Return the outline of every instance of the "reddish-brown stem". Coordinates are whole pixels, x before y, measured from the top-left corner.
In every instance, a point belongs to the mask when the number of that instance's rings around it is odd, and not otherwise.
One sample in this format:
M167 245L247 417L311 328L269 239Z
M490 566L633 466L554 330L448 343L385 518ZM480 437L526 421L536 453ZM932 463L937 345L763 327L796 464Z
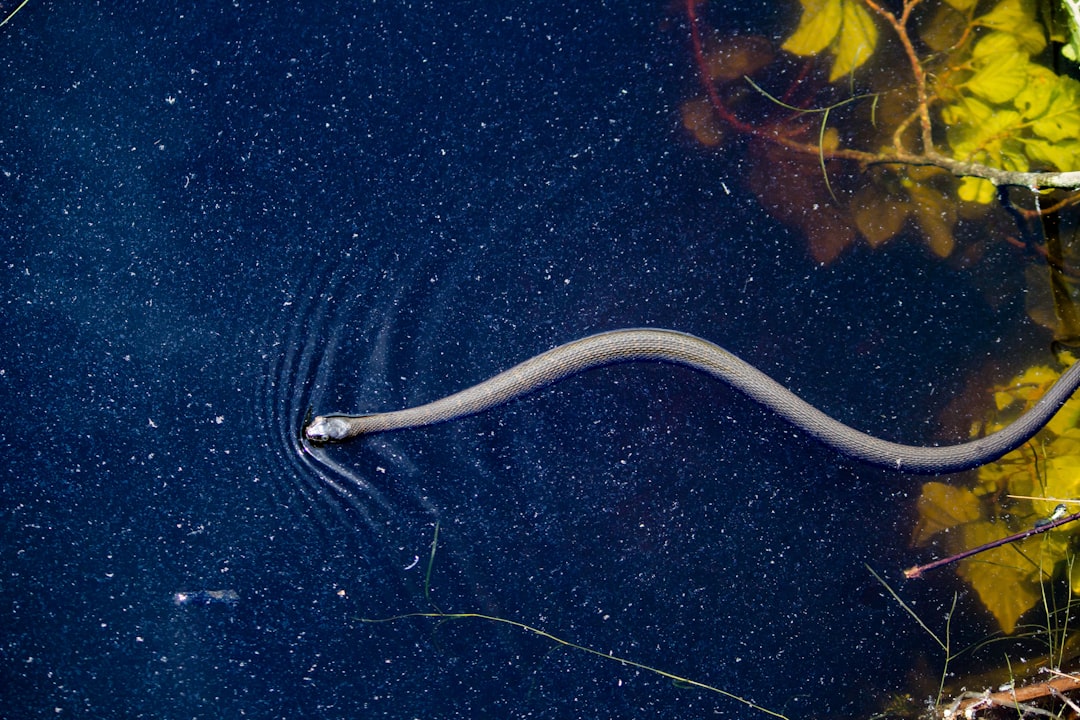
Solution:
M721 119L740 132L750 134L756 133L757 129L739 119L730 112L721 100L714 84L709 76L705 60L702 41L697 19L696 6L696 0L687 0L686 7L690 28L692 44L700 80L714 110Z
M803 62L798 74L780 99L781 103L791 105L793 96L800 86L806 79L814 66L814 63L809 60Z
M1076 195L1070 195L1048 206L1035 209L1024 209L1020 211L1025 218L1030 220L1043 216L1055 214L1075 205L1080 204L1080 196Z
M907 25L912 11L922 0L905 0L900 17L885 9L874 0L864 0L865 4L892 26L909 60L915 83L923 147L923 151L928 154L934 152L931 121L929 111L929 99L925 72L907 32Z

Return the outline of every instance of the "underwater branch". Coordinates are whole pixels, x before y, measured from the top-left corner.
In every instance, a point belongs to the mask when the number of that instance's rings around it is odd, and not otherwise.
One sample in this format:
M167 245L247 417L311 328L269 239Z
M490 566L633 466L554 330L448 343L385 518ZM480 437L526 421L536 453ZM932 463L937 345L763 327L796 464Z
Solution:
M980 553L1048 531L1080 519L1080 511L1049 522L1039 523L1029 529L983 544L971 549L922 565L914 566L905 570L904 574L907 579L919 578L924 572L954 563Z

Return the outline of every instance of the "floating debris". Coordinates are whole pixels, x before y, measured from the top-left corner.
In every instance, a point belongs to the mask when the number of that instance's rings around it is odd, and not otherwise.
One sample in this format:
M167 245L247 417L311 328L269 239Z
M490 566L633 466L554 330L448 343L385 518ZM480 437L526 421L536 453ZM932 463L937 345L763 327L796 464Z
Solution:
M227 589L223 590L204 590L176 592L173 596L173 603L178 606L202 606L219 605L234 606L239 600L239 594L234 590Z

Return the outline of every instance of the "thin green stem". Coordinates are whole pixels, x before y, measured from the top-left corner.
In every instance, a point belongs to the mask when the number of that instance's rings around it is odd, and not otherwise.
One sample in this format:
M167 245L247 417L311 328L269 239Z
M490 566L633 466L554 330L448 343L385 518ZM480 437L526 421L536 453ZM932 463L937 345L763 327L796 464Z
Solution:
M948 643L941 640L899 596L895 591L874 569L867 564L865 566L872 575L888 592L893 598L935 641L948 655L949 649Z
M953 657L951 650L951 622L954 615L956 606L958 599L958 593L954 593L952 604L949 611L946 616L945 641L943 646L945 655L939 685L936 706L940 706L943 698L945 686L949 670L949 666Z
M24 6L28 4L29 0L23 0L19 5L0 22L0 27L6 25Z
M764 707L746 698L731 692L639 662L572 642L541 629L511 619L479 613L463 613L419 612L378 619L360 618L363 623L382 623L411 618L431 618L443 620L468 619L478 619L511 626L551 641L561 646L576 650L669 679L679 685L702 689L736 701L756 711L780 720L790 720L784 715Z

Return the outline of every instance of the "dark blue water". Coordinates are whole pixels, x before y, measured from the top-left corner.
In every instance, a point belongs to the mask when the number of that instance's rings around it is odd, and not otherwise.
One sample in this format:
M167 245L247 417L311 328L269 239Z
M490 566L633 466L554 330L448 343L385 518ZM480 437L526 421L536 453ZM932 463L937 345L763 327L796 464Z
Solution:
M1000 339L1022 310L1015 302L990 303L965 270L949 269L912 241L876 254L858 250L826 269L810 262L802 239L765 216L744 187L738 155L705 154L681 132L678 105L697 91L684 18L663 3L181 3L51 4L32 0L0 34L2 252L0 589L4 626L0 671L4 717L750 717L740 704L489 622L414 620L369 625L360 619L432 610L488 613L536 626L568 640L721 687L796 718L870 712L925 656L936 674L934 646L872 581L864 562L894 579L905 564L917 481L844 462L726 389L678 368L625 366L590 373L511 406L449 425L306 452L297 439L305 413L390 409L437 398L560 342L618 326L670 326L719 341L851 425L913 443L936 438L936 414L963 382L962 370L1001 352ZM937 623L951 591L923 584L906 592ZM771 5L723 15L735 30L771 22ZM424 582L436 522L441 530L427 599Z

